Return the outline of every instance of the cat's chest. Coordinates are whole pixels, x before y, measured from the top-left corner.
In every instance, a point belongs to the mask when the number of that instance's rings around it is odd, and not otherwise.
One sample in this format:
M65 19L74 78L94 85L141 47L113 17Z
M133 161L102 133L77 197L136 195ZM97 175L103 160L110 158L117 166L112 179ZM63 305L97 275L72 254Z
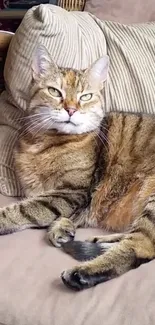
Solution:
M38 145L36 148L33 146L28 148L27 152L23 152L19 154L18 159L18 167L20 164L20 176L23 185L26 190L27 195L32 195L56 189L67 188L89 188L95 166L96 158L95 146L87 144L86 146L83 144L75 146L71 145L57 146L52 146L43 150L38 151Z
M50 150L39 157L38 161L38 165L42 171L40 174L42 182L51 184L49 185L55 187L53 188L63 187L67 184L76 185L74 184L80 185L83 181L83 185L88 183L88 178L90 178L93 171L95 159L94 153L83 149L84 148L79 148L79 150L65 150L65 148L57 151L53 150Z

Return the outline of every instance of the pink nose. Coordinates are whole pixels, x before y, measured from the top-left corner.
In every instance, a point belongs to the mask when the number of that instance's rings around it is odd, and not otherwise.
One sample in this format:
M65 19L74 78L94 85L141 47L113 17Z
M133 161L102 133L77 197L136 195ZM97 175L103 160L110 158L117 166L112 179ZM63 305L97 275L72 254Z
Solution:
M71 116L75 113L76 109L74 108L69 108L65 110L67 111L69 116Z

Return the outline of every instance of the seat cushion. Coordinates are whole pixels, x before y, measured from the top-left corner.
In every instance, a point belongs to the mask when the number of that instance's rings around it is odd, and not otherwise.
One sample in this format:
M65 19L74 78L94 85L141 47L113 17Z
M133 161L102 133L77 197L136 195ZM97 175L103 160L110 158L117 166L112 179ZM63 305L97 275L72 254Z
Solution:
M118 278L81 292L75 292L67 289L61 281L60 276L61 272L77 264L77 262L57 248L50 246L46 241L46 232L41 230L27 230L10 235L0 236L0 324L4 325L66 325L70 324L77 325L102 325L105 323L108 325L151 325L155 323L154 303L155 295L155 261L146 264L141 266L137 269L133 270ZM100 229L79 229L76 235L76 239L85 239L91 236L104 234ZM8 198L0 195L0 207L10 204L18 200L14 198Z
M155 293L155 279L154 275L155 269L155 261L149 263L141 266L137 269L133 270L118 278L81 292L75 292L66 288L61 281L60 276L62 271L75 265L77 262L57 248L49 246L45 239L45 231L35 230L27 230L12 235L0 236L0 324L11 325L66 325L70 324L77 325L103 325L104 323L108 325L127 325L131 324L135 325L152 325L155 321L154 305ZM101 231L93 229L82 229L77 231L77 238L82 239L101 233Z

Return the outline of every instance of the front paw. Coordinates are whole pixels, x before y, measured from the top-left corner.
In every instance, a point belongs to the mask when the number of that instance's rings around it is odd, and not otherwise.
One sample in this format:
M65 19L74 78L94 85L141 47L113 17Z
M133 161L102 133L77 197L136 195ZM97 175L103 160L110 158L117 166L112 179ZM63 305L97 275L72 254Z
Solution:
M89 282L89 280L87 274L84 273L86 272L81 271L77 268L78 269L69 270L62 272L61 277L61 278L63 282L67 287L77 291L79 291L90 287Z
M113 277L111 270L99 273L94 273L90 271L88 270L90 269L84 268L79 266L74 268L73 269L62 272L61 277L62 280L65 285L69 288L73 290L79 291L85 289L92 287L100 283L105 282L109 280Z
M64 218L60 218L53 222L48 231L48 238L53 245L57 247L61 247L62 244L73 240L75 236L75 227L73 223L70 219Z

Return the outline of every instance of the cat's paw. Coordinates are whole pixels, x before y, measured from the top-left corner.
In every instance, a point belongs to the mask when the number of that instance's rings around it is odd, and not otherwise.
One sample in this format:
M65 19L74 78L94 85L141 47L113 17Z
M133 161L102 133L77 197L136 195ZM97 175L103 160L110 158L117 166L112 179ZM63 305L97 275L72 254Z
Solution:
M89 288L94 286L98 284L106 281L110 279L108 272L98 273L94 273L92 272L88 269L84 267L79 266L78 268L78 266L74 268L73 269L62 272L61 277L62 280L65 285L69 288L77 291Z
M49 229L47 234L48 236L49 241L55 246L57 247L61 247L62 244L73 240L75 235L75 231L76 231L75 227L73 223L70 219L66 218L60 218L53 222Z
M62 280L65 285L69 288L77 291L85 289L90 287L91 286L89 282L88 276L84 271L80 271L80 269L76 268L75 269L69 270L62 272L61 277Z

